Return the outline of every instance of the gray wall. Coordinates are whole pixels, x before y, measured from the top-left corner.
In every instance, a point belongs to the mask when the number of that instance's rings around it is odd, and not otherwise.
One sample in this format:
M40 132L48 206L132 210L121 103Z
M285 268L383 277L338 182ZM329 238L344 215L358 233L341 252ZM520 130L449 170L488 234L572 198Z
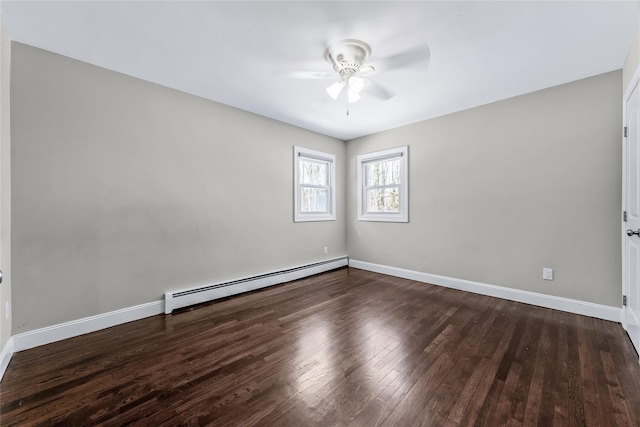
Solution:
M11 200L11 176L10 153L11 149L10 138L10 72L11 44L0 16L0 196L0 261L0 266L4 276L3 281L0 285L0 350L4 348L11 335L11 317L5 319L5 302L11 303Z
M347 145L348 177L347 239L349 254L352 259L614 306L620 306L621 288L620 208L621 204L621 123L622 73L617 71L350 141ZM410 204L410 222L405 224L356 221L356 172L354 166L358 154L409 144ZM554 267L555 281L542 281L542 267Z
M160 299L165 291L271 271L346 254L345 219L345 147L343 142L14 42L12 56L13 230L14 334ZM293 201L292 174L293 144L336 154L338 190L337 222L293 223ZM323 255L323 246L329 246L329 255Z
M620 306L620 140L622 72L614 72L351 141L346 143L20 44L12 44L12 229L14 334L160 299L164 291L260 273L346 254L359 260L616 306ZM402 145L410 145L410 222L406 224L356 222L355 158L359 154ZM292 223L292 148L295 144L337 155L338 207L336 222ZM555 268L555 281L547 282L541 279L542 267ZM322 255L322 246L329 246L329 255Z

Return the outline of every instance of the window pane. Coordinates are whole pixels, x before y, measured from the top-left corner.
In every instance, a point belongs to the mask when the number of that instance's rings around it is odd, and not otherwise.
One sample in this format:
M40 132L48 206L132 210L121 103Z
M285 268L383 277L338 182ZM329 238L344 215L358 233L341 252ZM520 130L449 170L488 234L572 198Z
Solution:
M385 185L400 184L400 158L371 163L365 165L365 186L372 186Z
M372 189L367 190L366 198L367 200L367 212L383 212L396 213L400 211L399 198L399 187L392 187L394 188Z
M301 187L301 212L311 213L312 212L329 212L328 199L328 189Z
M328 186L328 173L329 167L328 163L301 159L299 163L300 167L300 184L317 185Z

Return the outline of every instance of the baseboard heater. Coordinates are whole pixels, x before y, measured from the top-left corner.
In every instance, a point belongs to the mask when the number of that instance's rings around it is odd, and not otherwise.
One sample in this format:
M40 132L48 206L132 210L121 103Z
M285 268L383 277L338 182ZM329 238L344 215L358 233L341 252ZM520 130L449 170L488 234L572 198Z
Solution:
M348 256L328 260L259 275L187 289L179 291L165 292L165 314L170 314L173 310L222 298L271 286L287 282L343 267L348 265Z

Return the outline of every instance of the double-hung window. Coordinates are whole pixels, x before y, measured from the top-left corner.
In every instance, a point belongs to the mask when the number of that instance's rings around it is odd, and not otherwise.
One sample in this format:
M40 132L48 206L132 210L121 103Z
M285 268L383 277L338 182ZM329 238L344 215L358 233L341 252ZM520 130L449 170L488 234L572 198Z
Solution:
M295 146L294 151L294 222L315 221L328 221L335 220L335 156L330 154Z
M357 156L358 216L358 220L369 221L408 222L408 146L396 148Z

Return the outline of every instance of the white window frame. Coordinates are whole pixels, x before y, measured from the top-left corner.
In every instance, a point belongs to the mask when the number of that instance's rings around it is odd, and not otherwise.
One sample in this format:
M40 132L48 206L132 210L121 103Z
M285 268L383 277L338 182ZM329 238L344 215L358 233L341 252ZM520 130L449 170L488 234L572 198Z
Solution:
M305 148L294 145L294 222L327 221L336 221L335 196L335 155ZM300 159L317 160L327 163L329 167L328 176L328 212L302 212L301 207L301 199L300 197L301 187L307 185L301 185L299 177L300 163Z
M409 217L408 213L409 205L408 155L408 146L405 146L396 148L374 152L357 156L357 183L358 195L357 199L358 207L358 221L403 222L409 222ZM399 195L400 200L399 207L399 212L395 213L383 212L366 212L366 190L373 187L365 187L364 176L365 178L365 166L372 163L400 158L400 176Z

